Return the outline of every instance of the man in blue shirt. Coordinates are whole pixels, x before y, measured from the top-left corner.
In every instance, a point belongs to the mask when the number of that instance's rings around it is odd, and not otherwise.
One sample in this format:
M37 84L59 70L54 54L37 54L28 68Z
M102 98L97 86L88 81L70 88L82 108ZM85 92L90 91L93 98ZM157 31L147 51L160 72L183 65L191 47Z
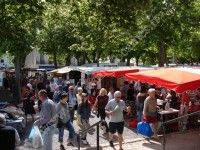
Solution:
M72 86L69 87L68 96L68 102L70 117L71 121L73 124L74 117L74 113L77 108L77 103L78 105L77 100L77 99L74 87Z

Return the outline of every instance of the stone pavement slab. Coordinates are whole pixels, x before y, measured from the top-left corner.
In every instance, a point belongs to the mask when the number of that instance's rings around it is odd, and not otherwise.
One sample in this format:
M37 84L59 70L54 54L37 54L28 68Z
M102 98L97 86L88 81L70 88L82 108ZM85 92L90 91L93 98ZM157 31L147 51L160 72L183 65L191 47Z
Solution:
M168 134L166 140L166 150L200 150L200 129L191 132L181 133L176 133ZM124 134L124 142L123 146L124 150L162 150L162 138L156 141L152 140L148 140L143 137L142 136L137 134L133 129L129 129L128 127L125 127ZM103 135L103 132L100 128L100 142L99 140L100 146L100 150L117 150L119 149L118 144L117 142L113 143L115 144L115 148L110 148L108 140L108 136ZM93 133L88 134L87 139L89 143L90 144L86 146L82 145L81 148L83 150L96 150L96 129L95 127ZM58 133L56 131L53 137L53 150L59 150ZM77 146L73 147L71 146L67 146L67 142L68 132L69 131L65 130L64 141L65 148L68 150L77 150ZM26 143L18 148L21 150L36 150L32 148L25 142ZM99 119L95 117L90 119L90 123L91 125L99 121ZM74 123L75 129L78 133L79 127L77 126L76 121ZM29 132L26 132L26 137L28 137ZM74 141L75 145L77 145L76 141L75 143ZM28 127L31 128L31 125Z

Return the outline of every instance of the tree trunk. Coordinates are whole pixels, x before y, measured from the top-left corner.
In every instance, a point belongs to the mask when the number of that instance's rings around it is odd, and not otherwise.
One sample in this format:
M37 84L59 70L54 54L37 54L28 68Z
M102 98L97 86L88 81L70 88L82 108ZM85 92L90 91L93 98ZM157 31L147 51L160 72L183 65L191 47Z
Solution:
M20 56L18 55L16 55L14 60L15 70L15 77L16 83L15 81L16 85L16 94L15 97L16 95L15 99L16 101L20 101L21 99L21 65Z
M140 65L139 64L139 57L136 57L136 66Z
M115 58L111 53L109 57L110 63L114 63L115 62Z
M122 57L120 61L124 63L126 59L125 57Z
M130 66L130 62L131 58L127 58L127 61L126 66Z
M158 41L157 45L158 51L159 52L158 55L158 63L159 67L164 67L164 64L166 60L165 55L166 57L166 50L164 44L164 42L162 41Z
M81 60L81 65L84 65L86 62L86 55L88 54L84 53L83 54Z
M86 52L85 59L86 59L88 63L92 63L92 62L88 56L88 54Z
M54 51L53 56L54 64L54 68L57 69L58 68L57 63L57 54L55 50Z
M69 52L65 57L65 64L66 66L70 66L70 60L71 58Z
M96 59L97 67L101 66L99 64L100 54L98 48L96 51Z

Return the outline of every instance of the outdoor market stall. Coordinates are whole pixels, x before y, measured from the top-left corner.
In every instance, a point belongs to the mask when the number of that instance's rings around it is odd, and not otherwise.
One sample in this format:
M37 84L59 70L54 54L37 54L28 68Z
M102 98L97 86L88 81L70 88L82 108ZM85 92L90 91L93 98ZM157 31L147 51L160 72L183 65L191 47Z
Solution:
M111 68L107 70L103 70L99 71L93 73L92 76L96 78L101 78L102 82L102 86L108 89L109 89L110 86L112 86L116 88L118 88L122 87L123 81L124 81L124 77L126 73L133 73L137 72L151 69L152 68L132 67L119 67L117 68Z
M169 69L164 69L152 70L143 72L135 73L127 73L125 76L127 80L132 81L132 80L144 82L161 86L166 88L172 90L176 91L177 93L181 93L185 92L189 90L195 90L200 87L200 75L196 73L192 73L187 71L184 71L180 69L172 68L167 68Z
M168 69L164 69L152 70L143 72L133 73L127 73L125 76L127 80L132 81L139 81L145 83L153 84L171 90L175 91L175 92L180 94L181 100L181 107L178 114L185 115L188 113L188 108L195 108L195 110L190 110L192 111L196 111L200 109L200 98L196 97L198 95L198 91L200 88L200 69L199 71L189 68L191 69L175 68L166 68ZM169 114L169 112L173 113L172 109L168 109L166 114ZM189 96L192 93L195 93L195 95L193 94L193 98ZM195 107L191 107L191 105L196 105ZM159 113L163 115L165 113ZM188 123L184 123L182 124L186 124ZM184 121L187 122L187 120Z

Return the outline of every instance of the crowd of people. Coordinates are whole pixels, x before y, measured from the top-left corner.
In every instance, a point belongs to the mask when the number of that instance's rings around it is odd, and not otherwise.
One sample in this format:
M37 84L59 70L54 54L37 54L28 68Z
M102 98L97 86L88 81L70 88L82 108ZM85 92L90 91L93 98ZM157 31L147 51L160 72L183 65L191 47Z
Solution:
M105 128L105 134L109 134L109 138L110 146L113 146L113 136L117 131L118 135L118 139L120 150L122 150L123 132L125 123L124 122L124 116L127 115L137 119L138 123L143 120L152 124L154 133L153 137L157 139L158 125L157 113L158 109L163 109L162 106L158 107L157 103L157 99L161 99L169 103L171 108L180 109L181 103L180 99L174 91L168 91L164 88L156 87L155 85L141 84L137 82L130 83L125 81L123 86L119 90L111 86L108 90L104 88L98 88L97 83L93 82L89 87L87 84L82 85L79 83L75 85L60 77L58 78L53 78L50 80L44 80L44 78L24 80L21 85L23 85L22 92L23 109L27 120L27 115L31 114L34 125L39 126L43 133L44 147L45 150L52 150L52 138L56 127L59 131L58 141L60 142L60 149L62 150L66 149L63 143L64 131L65 127L69 133L67 144L68 145L74 146L73 140L76 136L76 132L74 128L74 119L82 131L86 129L90 126L90 121L91 113L96 114L102 122L101 126ZM36 100L37 102L40 118L35 120L34 114L36 113L35 106ZM87 133L81 136L82 144L88 144L87 137ZM0 135L3 128L0 127ZM106 119L110 121L107 123Z

